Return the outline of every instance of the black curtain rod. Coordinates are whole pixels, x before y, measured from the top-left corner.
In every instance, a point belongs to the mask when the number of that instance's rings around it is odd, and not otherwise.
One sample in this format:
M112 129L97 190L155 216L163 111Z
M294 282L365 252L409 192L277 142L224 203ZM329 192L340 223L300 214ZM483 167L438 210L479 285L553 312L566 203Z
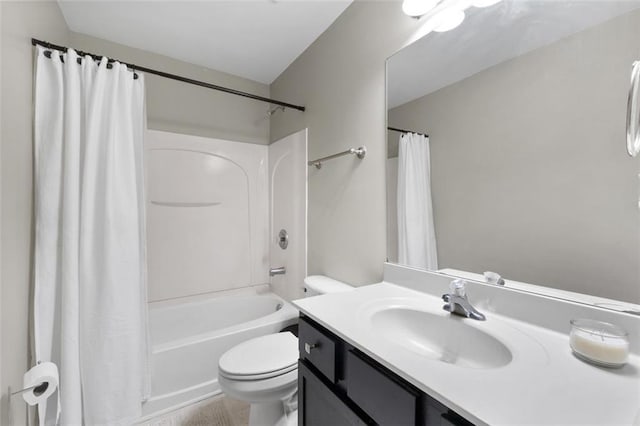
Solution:
M118 61L135 71L139 71L160 76L166 78L211 89L272 104L301 111L305 111L305 107L284 102L244 92L237 90L200 81L152 69L120 61ZM46 48L66 52L68 48L32 38L32 46L40 45ZM78 55L83 56L89 56L96 60L100 60L103 56L81 51L77 51Z
M392 127L387 127L388 130L403 133L413 133L424 136L428 138L430 136L427 134L421 133L408 130L401 129Z

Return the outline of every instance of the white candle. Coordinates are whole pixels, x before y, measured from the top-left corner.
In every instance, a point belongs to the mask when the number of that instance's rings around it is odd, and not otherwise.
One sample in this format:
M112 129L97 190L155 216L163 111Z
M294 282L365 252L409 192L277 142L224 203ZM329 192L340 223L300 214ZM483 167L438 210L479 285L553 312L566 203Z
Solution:
M573 328L570 336L570 344L573 350L579 354L590 359L604 363L621 365L627 362L629 351L629 344L626 338L610 336L594 330L590 331Z

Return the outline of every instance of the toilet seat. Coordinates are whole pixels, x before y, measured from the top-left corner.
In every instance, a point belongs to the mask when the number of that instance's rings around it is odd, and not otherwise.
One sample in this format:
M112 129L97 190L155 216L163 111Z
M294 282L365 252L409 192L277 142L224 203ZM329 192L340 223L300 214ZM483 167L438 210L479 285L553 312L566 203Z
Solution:
M251 381L268 379L282 375L297 369L298 353L298 340L291 332L284 332L258 337L241 343L223 354L219 361L219 373L228 379L242 381Z
M284 369L267 372L260 374L250 375L232 374L220 369L220 374L228 379L242 381L249 381L262 380L271 378L285 374L289 372L297 369L297 363Z

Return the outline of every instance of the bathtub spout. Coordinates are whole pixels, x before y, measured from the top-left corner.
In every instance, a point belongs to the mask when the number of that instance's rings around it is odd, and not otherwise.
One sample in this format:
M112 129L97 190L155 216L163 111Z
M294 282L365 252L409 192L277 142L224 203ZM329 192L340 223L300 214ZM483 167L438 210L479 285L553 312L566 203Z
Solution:
M286 269L283 265L282 267L272 268L269 271L269 275L272 277L276 275L283 275L286 273Z

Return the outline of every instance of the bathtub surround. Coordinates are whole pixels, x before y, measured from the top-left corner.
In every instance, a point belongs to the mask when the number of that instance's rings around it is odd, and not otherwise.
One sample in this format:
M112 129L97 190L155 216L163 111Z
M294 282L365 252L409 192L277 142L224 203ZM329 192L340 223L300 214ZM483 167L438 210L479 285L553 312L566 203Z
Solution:
M146 273L143 159L144 111L144 75L139 72L137 77L124 65L115 62L108 70L106 57L98 62L89 57L80 58L72 48L64 55L39 46L36 50L34 147L35 160L34 337L36 362L52 361L58 365L60 372L59 407L53 402L39 404L40 425L60 419L61 424L107 424L129 422L141 416L141 402L149 396L147 348Z
M149 268L149 301L156 301L268 283L268 264L269 189L267 169L268 146L149 130L145 139L145 157L148 193L147 204Z
M149 269L149 301L159 301L271 283L275 292L287 301L302 296L302 283L306 273L306 129L267 146L158 131L147 130L145 155L148 193L147 205ZM283 250L277 245L277 235L282 228L289 232L289 246ZM269 267L286 267L286 274L269 278Z

